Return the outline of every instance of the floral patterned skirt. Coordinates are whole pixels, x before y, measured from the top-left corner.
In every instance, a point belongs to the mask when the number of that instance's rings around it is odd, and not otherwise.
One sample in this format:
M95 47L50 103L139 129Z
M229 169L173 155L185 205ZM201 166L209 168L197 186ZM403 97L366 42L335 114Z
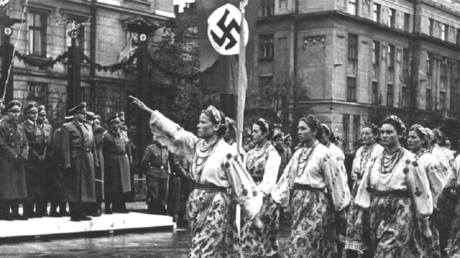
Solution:
M358 206L355 205L354 200L357 193L358 187L359 189L360 180L356 180L354 184L352 192L352 198L350 202L349 212L348 216L346 232L345 249L353 250L357 251L361 253L366 249L365 245L363 241L363 231L355 227L355 223L357 219L358 213L359 211ZM364 211L362 220L363 226L362 228L367 228L368 224L367 211Z
M279 205L273 201L270 196L264 197L264 199L260 214L259 216L263 225L261 229L254 227L251 221L246 221L242 228L241 241L242 250L245 257L272 257L277 254L278 248L277 236L279 227Z
M419 230L419 226L415 217L415 208L412 199L407 196L399 196L393 194L382 196L374 196L372 200L369 212L369 232L366 237L370 240L370 247L374 253L374 258L402 257L407 258L422 257L421 239L421 235Z
M232 202L229 194L225 192L212 191L200 189L195 189L191 193L187 203L187 219L189 220L191 227L192 244L189 256L191 258L223 258L240 257L239 239L235 219L235 206Z
M291 205L291 213L293 217L289 251L291 258L298 258L302 257L315 258L330 258L338 256L336 244L336 238L334 218L334 212L331 200L324 192L317 190L294 190Z

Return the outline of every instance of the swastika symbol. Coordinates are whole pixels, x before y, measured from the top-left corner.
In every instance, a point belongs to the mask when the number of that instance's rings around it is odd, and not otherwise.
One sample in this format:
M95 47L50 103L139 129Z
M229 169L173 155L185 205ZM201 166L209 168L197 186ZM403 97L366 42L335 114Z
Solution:
M217 36L212 30L211 33L213 40L220 46L222 46L225 42L227 38L229 39L229 43L225 46L225 49L228 50L232 48L236 45L237 41L233 36L231 32L234 28L239 34L240 30L240 26L235 19L231 19L233 20L226 26L225 23L229 14L230 13L228 9L226 9L224 14L217 24L218 27L222 30L223 34L221 37Z

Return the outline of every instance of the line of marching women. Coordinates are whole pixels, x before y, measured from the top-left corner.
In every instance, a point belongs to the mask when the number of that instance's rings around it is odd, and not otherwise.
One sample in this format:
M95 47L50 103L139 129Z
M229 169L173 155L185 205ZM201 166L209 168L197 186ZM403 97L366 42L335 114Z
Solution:
M160 142L176 155L185 156L191 163L191 177L197 183L187 202L187 218L190 222L192 243L189 257L284 257L279 251L277 239L280 209L289 207L292 217L291 233L289 244L289 257L447 257L446 249L454 254L460 246L460 236L456 236L460 225L460 208L457 204L457 171L453 157L449 157L439 145L443 140L443 132L414 125L409 128L396 116L390 116L384 119L380 127L370 123L363 126L361 134L364 145L357 150L350 175L353 181L351 193L348 184L348 177L344 162L344 154L328 139L335 139L332 130L312 115L301 118L298 124L298 136L300 143L279 177L278 173L282 159L271 141L273 130L267 121L260 119L252 125L253 148L240 151L234 141L238 129L234 121L212 106L202 112L199 118L198 136L186 131L157 111L153 111L138 99L131 97L135 105L150 115L150 128ZM235 213L237 204L241 206L243 216L241 229L238 233Z

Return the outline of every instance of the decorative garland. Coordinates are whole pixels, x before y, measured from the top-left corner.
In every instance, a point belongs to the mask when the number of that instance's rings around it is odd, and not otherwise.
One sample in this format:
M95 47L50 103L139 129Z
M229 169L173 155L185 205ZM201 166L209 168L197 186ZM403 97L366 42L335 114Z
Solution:
M61 54L54 59L52 60L47 60L37 59L36 57L25 55L22 54L17 51L15 51L14 55L21 61L28 65L32 66L37 67L40 69L48 69L54 67L55 64L59 62L60 63L67 59L69 54L67 51Z
M110 65L106 66L100 65L102 64L97 63L89 57L87 56L82 52L81 53L84 61L91 64L95 66L98 71L108 71L112 73L121 69L125 68L133 63L133 62L137 57L138 53L137 49L132 52L132 54L128 59L124 59L123 61Z

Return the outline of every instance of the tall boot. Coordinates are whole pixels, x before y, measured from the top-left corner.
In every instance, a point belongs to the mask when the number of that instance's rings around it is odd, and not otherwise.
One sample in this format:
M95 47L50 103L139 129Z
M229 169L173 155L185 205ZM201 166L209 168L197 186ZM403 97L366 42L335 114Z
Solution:
M0 220L13 221L13 218L11 217L9 203L6 201L1 201L0 204Z
M51 204L49 216L52 217L61 217L61 216L58 212L57 210L58 206L58 202L52 201Z
M105 204L105 214L109 215L112 214L111 202L106 201Z
M70 215L70 214L66 209L66 204L65 202L61 202L60 204L59 202L59 215L61 215L63 217L69 217Z
M10 204L11 210L11 217L15 220L28 220L28 219L27 215L21 216L19 213L19 204Z

